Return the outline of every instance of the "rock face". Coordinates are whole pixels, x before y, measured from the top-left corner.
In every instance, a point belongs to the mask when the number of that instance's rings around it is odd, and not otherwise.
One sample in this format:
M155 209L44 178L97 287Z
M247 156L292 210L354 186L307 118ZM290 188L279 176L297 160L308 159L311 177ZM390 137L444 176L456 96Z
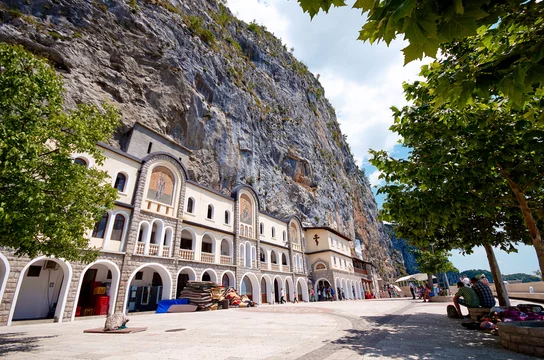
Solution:
M18 43L50 60L65 78L67 106L82 102L111 102L121 111L124 125L112 141L113 146L123 147L126 132L137 120L193 150L187 169L194 180L226 194L238 183L249 183L259 193L264 211L280 216L298 214L307 225L328 225L348 235L363 240L366 260L374 262L384 277L398 272L390 240L377 218L377 207L366 178L357 166L337 122L334 110L327 100L318 79L288 51L281 41L257 24L247 24L236 19L225 6L212 0L31 0L4 0L0 7L0 40Z
M392 225L384 225L386 233L387 233L391 240L392 252L395 258L400 257L403 267L407 274L411 274L418 273L419 269L417 261L414 254L412 252L413 246L407 244L406 240L396 237L393 230ZM402 267L398 267L399 275L405 275L402 272ZM398 260L396 263L399 264Z

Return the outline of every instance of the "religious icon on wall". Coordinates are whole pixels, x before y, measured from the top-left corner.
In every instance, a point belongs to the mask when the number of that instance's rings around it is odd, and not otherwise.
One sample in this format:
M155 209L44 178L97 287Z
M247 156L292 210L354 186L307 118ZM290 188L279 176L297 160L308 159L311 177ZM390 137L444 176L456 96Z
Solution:
M298 243L297 230L294 224L291 224L289 231L289 234L292 242L297 243Z
M152 172L150 180L149 185L147 196L148 199L162 203L170 205L172 204L174 188L174 177L171 171L165 167L161 166L157 166Z
M242 195L240 199L240 221L247 224L252 224L252 214L251 203L247 196L243 195Z

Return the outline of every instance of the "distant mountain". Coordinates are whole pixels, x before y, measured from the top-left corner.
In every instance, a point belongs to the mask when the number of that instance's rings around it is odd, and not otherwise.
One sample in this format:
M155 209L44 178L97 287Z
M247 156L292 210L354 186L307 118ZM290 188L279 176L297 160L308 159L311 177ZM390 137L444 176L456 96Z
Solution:
M521 280L523 283L541 281L541 280L538 276L522 273L517 273L513 274L503 275L503 281ZM460 272L461 275L465 274L468 278L475 277L479 278L483 273L490 282L494 282L490 271L486 270L478 269L473 269L471 270L467 270Z

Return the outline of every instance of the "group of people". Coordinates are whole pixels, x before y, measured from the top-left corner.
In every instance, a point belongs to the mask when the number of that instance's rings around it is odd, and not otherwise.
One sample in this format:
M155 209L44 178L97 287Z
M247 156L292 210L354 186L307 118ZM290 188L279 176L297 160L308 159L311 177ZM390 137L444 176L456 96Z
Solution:
M343 288L338 287L336 290L332 287L328 286L329 287L323 287L317 288L317 295L315 290L312 288L310 291L310 302L320 301L324 301L345 300L346 298ZM352 289L353 295L355 298L355 288Z
M457 284L458 290L453 300L454 305L458 313L459 317L463 317L460 306L460 305L470 308L480 307L490 308L494 306L496 302L493 294L488 284L490 284L485 277L478 279L474 277L470 279L465 275L463 276Z

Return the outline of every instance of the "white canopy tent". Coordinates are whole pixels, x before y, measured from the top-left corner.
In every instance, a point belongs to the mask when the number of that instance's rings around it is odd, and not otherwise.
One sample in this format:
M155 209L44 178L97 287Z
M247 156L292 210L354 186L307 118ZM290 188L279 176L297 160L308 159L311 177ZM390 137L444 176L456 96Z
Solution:
M428 277L428 275L427 274L417 273L418 274L414 274L402 277L396 280L395 282L410 281L410 280L421 281L427 281ZM433 275L432 278L435 279L437 278Z

